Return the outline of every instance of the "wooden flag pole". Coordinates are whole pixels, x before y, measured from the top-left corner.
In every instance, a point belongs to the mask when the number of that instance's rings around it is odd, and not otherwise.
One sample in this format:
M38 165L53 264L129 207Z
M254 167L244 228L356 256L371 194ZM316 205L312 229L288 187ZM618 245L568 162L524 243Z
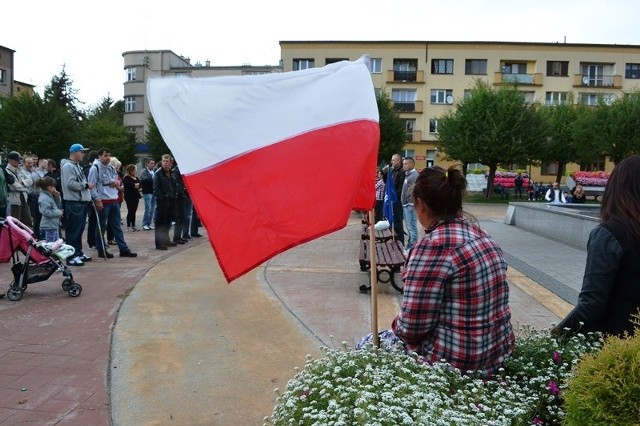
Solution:
M371 331L373 344L377 347L379 347L378 325L377 286L378 279L377 274L376 241L374 223L375 218L374 209L372 209L368 212L369 216L369 228L370 242L369 246L370 252L370 279L371 289L370 293L371 297Z

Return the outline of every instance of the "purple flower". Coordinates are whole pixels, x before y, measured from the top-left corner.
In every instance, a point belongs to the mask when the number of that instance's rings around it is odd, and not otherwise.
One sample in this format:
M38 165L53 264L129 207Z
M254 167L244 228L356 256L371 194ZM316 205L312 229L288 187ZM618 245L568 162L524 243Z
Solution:
M553 380L548 383L548 387L549 391L552 395L557 395L560 393L560 389L555 381L554 382Z
M553 361L557 364L560 364L562 361L562 356L558 351L554 351L552 357Z
M539 417L535 417L534 419L533 417L532 424L537 425L543 424L542 418L541 420Z

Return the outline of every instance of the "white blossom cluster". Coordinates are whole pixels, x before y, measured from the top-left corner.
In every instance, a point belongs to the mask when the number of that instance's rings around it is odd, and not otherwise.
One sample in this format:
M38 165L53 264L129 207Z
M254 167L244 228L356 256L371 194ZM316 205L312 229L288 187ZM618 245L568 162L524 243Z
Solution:
M265 424L282 425L483 425L509 425L560 424L564 414L561 408L561 394L573 367L583 354L599 349L602 343L599 336L579 336L556 339L546 331L529 330L523 337L519 337L514 353L500 373L488 380L483 380L480 375L464 375L444 362L432 365L424 362L420 357L410 356L398 351L387 351L372 347L357 351L346 347L339 349L325 349L325 356L315 360L308 356L305 367L292 378L283 393L276 389L277 403L271 416L265 418Z

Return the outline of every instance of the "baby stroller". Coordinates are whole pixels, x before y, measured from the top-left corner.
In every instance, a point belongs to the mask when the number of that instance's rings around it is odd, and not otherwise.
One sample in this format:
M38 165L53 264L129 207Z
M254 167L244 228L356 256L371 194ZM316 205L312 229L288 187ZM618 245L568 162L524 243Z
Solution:
M13 280L6 294L9 300L18 301L26 290L28 284L45 281L56 271L60 271L65 278L62 283L62 289L72 297L78 297L83 289L80 284L74 282L71 270L64 264L65 259L75 253L74 247L64 244L62 238L54 243L48 243L44 241L37 241L31 229L15 218L8 215L4 220L0 220L0 262L5 263L12 259L12 266ZM20 262L20 253L25 256Z

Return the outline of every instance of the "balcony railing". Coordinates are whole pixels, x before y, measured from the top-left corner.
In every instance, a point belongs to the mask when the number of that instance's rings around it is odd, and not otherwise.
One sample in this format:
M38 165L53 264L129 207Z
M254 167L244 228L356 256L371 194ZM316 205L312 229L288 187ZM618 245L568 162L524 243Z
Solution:
M422 137L422 133L419 129L415 131L408 131L406 135L406 141L409 142L420 142Z
M542 84L543 75L541 73L527 74L518 74L497 72L494 75L494 84L508 83L512 83L520 85L530 85L541 86Z
M617 88L621 88L622 82L622 75L606 75L592 76L580 74L574 74L574 87L600 87Z
M387 72L387 81L391 83L424 83L424 70L408 71L397 71L391 70Z
M398 102L394 101L393 106L395 111L401 113L423 113L422 105L422 101L406 102Z

